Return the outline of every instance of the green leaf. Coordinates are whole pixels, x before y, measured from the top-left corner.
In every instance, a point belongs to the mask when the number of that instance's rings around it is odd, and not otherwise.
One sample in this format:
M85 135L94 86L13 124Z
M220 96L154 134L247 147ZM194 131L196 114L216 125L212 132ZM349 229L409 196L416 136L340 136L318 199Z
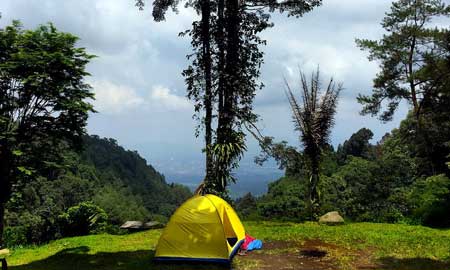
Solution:
M18 170L23 173L29 176L32 175L33 172L30 170L22 166L20 166L16 168L18 169Z
M22 156L23 154L24 153L20 150L16 150L12 151L12 154L15 156Z

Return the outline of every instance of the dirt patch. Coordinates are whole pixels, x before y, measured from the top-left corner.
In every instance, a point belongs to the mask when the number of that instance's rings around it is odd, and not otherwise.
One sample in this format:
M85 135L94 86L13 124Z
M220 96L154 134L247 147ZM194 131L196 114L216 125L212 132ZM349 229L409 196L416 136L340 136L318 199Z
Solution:
M322 250L315 248L313 249L303 249L300 251L300 255L304 257L321 258L325 257L327 255L327 251Z
M238 270L243 269L284 270L328 270L351 269L375 269L378 267L372 261L372 252L355 251L350 249L327 243L317 240L307 240L303 242L270 241L264 243L263 250L251 252L244 256L238 256Z
M273 241L264 243L263 250L249 253L247 256L240 256L239 261L244 265L246 265L246 261L249 265L256 265L255 269L276 270L285 270L289 269L302 270L312 269L317 270L336 270L338 269L328 254L326 250L321 249L321 245L316 245L318 242L313 243L308 241L304 243L296 242Z

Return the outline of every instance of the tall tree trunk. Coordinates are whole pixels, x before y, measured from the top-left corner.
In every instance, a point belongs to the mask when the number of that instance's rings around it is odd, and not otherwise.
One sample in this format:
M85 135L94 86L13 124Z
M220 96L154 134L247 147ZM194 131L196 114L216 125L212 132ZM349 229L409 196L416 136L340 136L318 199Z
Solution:
M202 0L202 38L203 48L202 52L203 56L204 71L205 81L205 94L204 99L205 113L205 133L206 169L205 182L208 182L212 180L214 171L213 170L213 163L211 150L212 138L212 97L213 99L212 90L212 76L211 65L212 61L211 56L210 33L210 19L211 11L210 0Z
M228 1L219 0L218 5L218 36L219 62L224 61L218 65L222 72L219 73L219 107L218 116L217 139L217 143L225 144L233 141L233 125L235 118L235 101L238 87L239 61L239 0L226 0ZM220 162L218 160L216 166L217 179L226 179L230 167L229 160ZM225 192L227 182L223 182L214 188L219 192Z
M239 86L239 81L238 77L239 73L239 27L240 23L239 18L239 0L226 0L226 9L225 13L226 17L226 32L227 40L225 73L226 77L224 101L224 121L226 132L226 137L231 137L232 133L233 124L235 116L235 101Z
M4 223L5 205L5 204L1 202L0 203L0 249L3 248L3 241Z
M311 163L311 175L309 183L309 201L311 220L316 220L318 217L319 212L320 204L319 194L317 189L319 181L319 168L320 164L319 160L312 160Z
M0 142L0 248L3 244L4 219L5 207L6 203L9 199L11 195L10 166L11 156L4 142Z
M421 137L426 145L425 150L427 157L429 161L429 169L431 174L434 175L436 171L433 160L434 160L433 153L433 145L424 124L422 114L420 110L419 100L418 102L414 70L414 55L416 50L417 42L417 37L414 35L411 42L408 59L408 67L407 76L409 77L409 81L411 94L411 100L413 107L413 113L417 123L416 125L417 129L417 135Z
M225 47L224 20L224 0L218 0L217 13L218 18L217 21L217 30L216 41L218 49L218 73L219 77L218 86L218 116L217 137L217 141L221 143L223 142L224 112L224 95L225 89L224 85L225 73L224 75L225 59Z

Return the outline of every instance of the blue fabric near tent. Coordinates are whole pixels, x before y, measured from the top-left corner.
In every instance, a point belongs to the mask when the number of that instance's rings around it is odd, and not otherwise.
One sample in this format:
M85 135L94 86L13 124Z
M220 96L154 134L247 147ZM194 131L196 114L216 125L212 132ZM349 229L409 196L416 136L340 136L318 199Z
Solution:
M248 244L247 251L258 250L258 249L262 249L262 247L263 245L261 240L256 239L256 240L253 241Z

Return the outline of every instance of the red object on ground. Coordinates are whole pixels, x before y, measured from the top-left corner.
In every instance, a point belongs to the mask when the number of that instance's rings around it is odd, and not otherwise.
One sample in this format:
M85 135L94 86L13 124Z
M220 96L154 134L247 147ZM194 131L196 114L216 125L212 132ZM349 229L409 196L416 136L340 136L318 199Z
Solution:
M246 250L249 244L257 238L255 238L251 237L251 236L247 234L246 233L244 242L241 246L242 249Z

